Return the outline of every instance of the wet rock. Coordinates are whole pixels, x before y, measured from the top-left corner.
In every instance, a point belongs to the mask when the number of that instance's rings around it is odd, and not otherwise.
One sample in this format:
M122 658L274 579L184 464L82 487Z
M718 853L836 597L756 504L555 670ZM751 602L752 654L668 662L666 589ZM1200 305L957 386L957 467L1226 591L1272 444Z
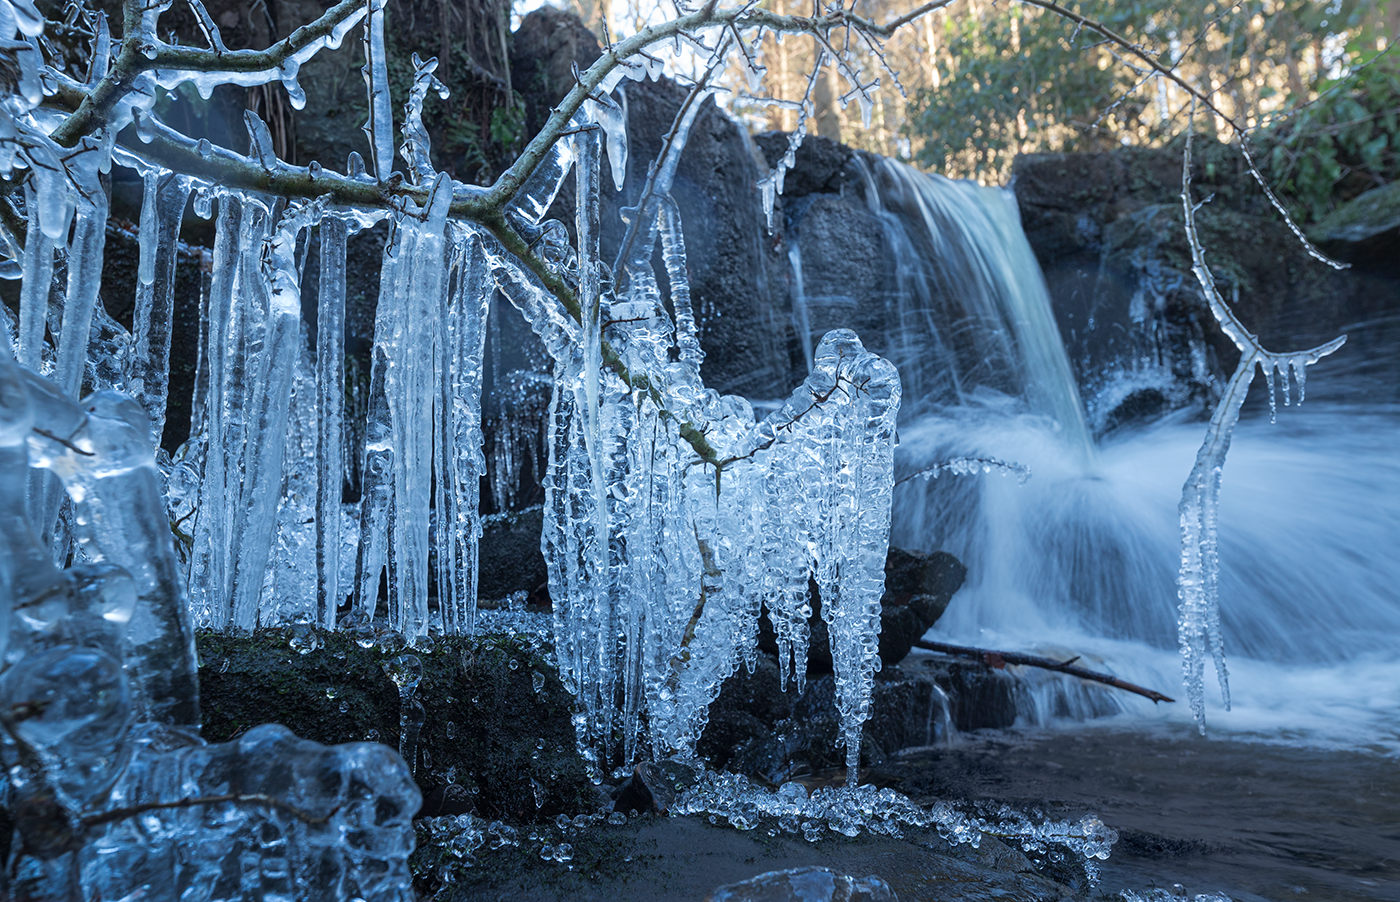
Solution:
M782 199L788 203L814 193L839 193L843 172L856 152L851 148L825 137L809 134L796 151L794 167L786 174ZM768 168L776 167L788 150L789 133L773 131L755 136L754 140L763 154Z
M902 838L864 836L852 841L833 833L815 843L779 833L770 837L762 828L746 832L712 826L700 817L642 818L620 826L602 825L563 834L553 831L533 842L523 837L520 845L478 850L472 867L459 867L434 898L444 902L494 902L527 898L531 902L672 902L683 899L702 899L711 887L738 884L768 872L823 867L839 874L876 874L900 899L930 902L1057 902L1079 897L1066 886L1035 873L1023 857L987 835L975 850L966 845L953 848L932 829L906 829ZM567 864L543 856L542 843L557 843L561 838L571 846Z
M527 636L486 636L470 639L446 637L410 650L393 643L363 648L346 633L299 630L265 629L243 638L207 633L198 636L205 739L225 742L257 724L272 722L294 727L300 736L326 744L365 740L383 742L404 752L424 797L425 815L470 813L522 823L592 809L595 800L577 751L571 719L573 702L545 657L545 649ZM422 707L422 723L413 742L406 745L400 731L401 697L385 666L405 652L417 658L422 671L413 695Z
M478 555L478 598L486 600L502 599L518 591L531 592L547 579L546 567L540 544L543 525L543 506L534 506L523 510L506 512L483 518Z
M525 15L513 36L510 60L513 84L525 99L527 131L532 135L538 132L549 117L551 108L561 100L575 84L574 66L582 73L600 57L602 51L598 40L576 15L550 6L542 6Z
M1106 153L1025 155L1016 159L1013 184L1025 231L1045 275L1059 328L1084 399L1091 427L1100 434L1172 409L1213 404L1220 376L1232 369L1239 354L1213 321L1195 279L1182 227L1180 146L1161 149L1122 149ZM1270 348L1307 348L1336 336L1346 324L1364 321L1400 305L1400 285L1376 272L1336 271L1313 260L1270 206L1234 149L1206 141L1194 149L1193 191L1197 200L1212 199L1197 213L1201 237L1220 288L1246 325ZM1335 232L1340 243L1365 256L1367 241L1389 241L1390 254L1371 255L1377 261L1400 259L1383 214L1368 219L1356 207L1357 243L1342 241L1344 217L1312 230L1320 241ZM1380 229L1372 238L1360 238L1372 226Z
M823 867L804 867L765 873L741 882L719 887L706 897L708 902L898 902L898 897L882 879L873 875L862 878L854 878Z
M761 783L776 785L797 778L807 779L844 768L845 756L840 719L835 707L834 677L828 673L810 679L801 694L790 683L786 691L781 688L776 659L761 654L752 673L743 668L726 682L710 711L709 722L697 749L713 767L742 773ZM897 751L946 743L954 732L1010 726L1018 717L1013 683L1008 675L979 663L922 659L918 665L887 666L875 675L870 714L862 734L862 767L881 769Z
M942 551L926 554L890 547L885 566L885 592L882 598L880 656L883 664L899 663L909 652L915 642L936 623L965 579L966 567L952 555Z

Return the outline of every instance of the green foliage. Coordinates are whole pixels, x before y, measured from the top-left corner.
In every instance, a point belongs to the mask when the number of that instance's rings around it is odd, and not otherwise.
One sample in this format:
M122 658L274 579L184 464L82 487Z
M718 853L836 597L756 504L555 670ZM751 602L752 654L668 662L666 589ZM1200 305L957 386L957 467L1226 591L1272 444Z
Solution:
M1390 52L1350 77L1321 86L1325 93L1295 115L1260 133L1255 139L1264 151L1264 165L1276 189L1291 201L1295 217L1306 220L1319 220L1337 206L1370 189L1384 185L1400 177L1400 57Z
M1190 96L1121 50L1052 13L1035 8L970 0L940 18L942 35L935 56L939 88L918 92L908 132L923 166L959 175L977 175L988 180L1004 179L1017 152L1096 150L1119 145L1158 146L1183 129ZM1367 46L1373 47L1379 12L1375 4L1350 0L1244 0L1238 4L1220 0L1088 0L1070 7L1153 53L1158 64L1175 69L1187 82L1210 91L1216 102L1238 120L1250 124L1309 98L1324 87L1330 64L1354 67ZM1343 48L1332 35L1352 39Z
M525 139L526 122L524 101L519 95L515 94L510 105L503 107L498 107L492 111L489 131L491 139L507 149L513 150L522 145Z

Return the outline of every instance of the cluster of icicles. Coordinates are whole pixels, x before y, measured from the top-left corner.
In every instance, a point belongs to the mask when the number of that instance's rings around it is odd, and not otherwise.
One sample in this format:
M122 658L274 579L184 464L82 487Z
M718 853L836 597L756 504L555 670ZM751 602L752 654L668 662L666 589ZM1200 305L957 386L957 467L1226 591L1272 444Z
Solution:
M853 778L875 670L900 383L895 368L841 329L823 339L809 376L781 409L759 423L747 401L705 389L699 373L702 356L689 297L681 222L668 188L698 103L679 127L638 208L630 210L628 249L610 273L598 255L599 177L604 136L615 179L626 170L625 121L612 101L590 100L505 213L578 294L582 323L486 231L448 216L453 198L474 190L433 171L421 115L424 97L437 83L433 61L419 64L403 130L409 181L427 189L422 205L407 199L390 211L354 209L230 190L162 169L109 141L125 121L201 153L229 154L171 133L148 109L163 69L123 103L103 139L84 138L75 153L63 152L46 134L59 121L38 108L38 83L10 98L4 122L16 139L5 169L27 167L28 240L15 253L23 271L22 299L12 344L19 364L51 375L64 394L113 387L133 396L149 415L153 443L164 427L179 225L191 195L198 215L216 217L216 237L200 314L201 340L191 439L166 469L171 517L187 547L189 618L194 625L236 630L296 619L334 629L342 600L352 595L354 624L382 623L412 638L473 629L479 487L483 471L480 402L486 311L498 290L528 321L553 358L544 536L561 676L583 704L575 725L600 767L619 757L690 752L721 682L743 662L753 666L761 608L770 613L788 676L804 681L811 577L820 586ZM390 231L383 258L364 447L346 448L342 419L346 248L349 235L388 219ZM114 327L98 300L108 203L98 177L113 161L141 172L145 183L134 333L93 354L91 337ZM302 280L313 239L320 272L314 357L302 321ZM571 172L577 183L576 249L545 213ZM341 487L349 454L363 454L359 528L344 529ZM73 520L52 497L39 530L59 561L69 555ZM266 126L249 112L250 165L287 169L271 152ZM668 310L650 261L659 239L673 314ZM371 61L383 50L372 4L367 43ZM55 258L67 269L67 286L53 286ZM372 180L354 154L348 177ZM377 137L374 170L388 174ZM388 611L378 602L387 569ZM72 80L45 68L46 80Z

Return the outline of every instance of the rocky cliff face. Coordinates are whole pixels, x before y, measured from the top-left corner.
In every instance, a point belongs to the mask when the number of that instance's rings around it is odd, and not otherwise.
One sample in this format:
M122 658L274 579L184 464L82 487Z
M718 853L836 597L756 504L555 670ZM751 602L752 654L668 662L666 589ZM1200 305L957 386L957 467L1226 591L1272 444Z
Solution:
M1192 272L1182 225L1180 149L1121 150L1108 153L1028 155L1016 161L1013 184L1024 228L1046 276L1057 318L1094 428L1100 433L1170 408L1213 401L1219 376L1234 367L1239 354L1213 323ZM1385 259L1385 254L1360 259L1354 269L1337 271L1311 258L1278 216L1233 151L1218 145L1197 146L1193 193L1197 202L1212 197L1197 217L1208 261L1224 293L1242 319L1272 349L1306 348L1373 321L1400 306L1400 287L1369 261Z

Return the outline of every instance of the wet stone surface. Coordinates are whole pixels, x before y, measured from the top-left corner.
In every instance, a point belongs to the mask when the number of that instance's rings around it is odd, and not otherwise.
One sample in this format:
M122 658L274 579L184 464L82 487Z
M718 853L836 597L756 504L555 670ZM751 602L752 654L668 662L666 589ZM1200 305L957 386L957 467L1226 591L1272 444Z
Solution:
M474 813L483 818L527 822L592 808L595 792L584 776L570 721L572 704L539 642L530 636L485 636L479 639L438 639L429 646L409 649L392 642L364 647L349 634L269 629L244 638L204 633L199 638L205 739L223 742L262 722L283 723L301 736L325 743L365 740L383 742L403 752L424 795L424 815ZM412 697L422 709L404 705L393 676L402 678L403 664L395 660L412 655L421 669ZM408 746L404 738L416 724L416 741Z

